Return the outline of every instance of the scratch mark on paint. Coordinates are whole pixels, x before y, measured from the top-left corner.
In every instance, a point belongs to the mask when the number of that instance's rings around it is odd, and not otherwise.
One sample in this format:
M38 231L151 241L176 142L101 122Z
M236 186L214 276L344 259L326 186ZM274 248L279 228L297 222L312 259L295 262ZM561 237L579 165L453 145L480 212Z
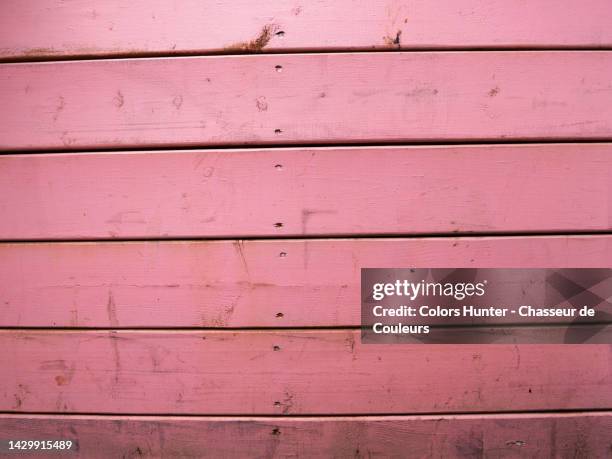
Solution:
M244 241L240 240L236 240L233 244L239 255L244 269L247 275L250 284L250 273L248 267L248 266L245 255L244 256L243 245Z
M116 306L112 292L112 291L109 290L108 296L107 307L107 311L109 323L111 327L116 328L119 324L117 318L116 310Z

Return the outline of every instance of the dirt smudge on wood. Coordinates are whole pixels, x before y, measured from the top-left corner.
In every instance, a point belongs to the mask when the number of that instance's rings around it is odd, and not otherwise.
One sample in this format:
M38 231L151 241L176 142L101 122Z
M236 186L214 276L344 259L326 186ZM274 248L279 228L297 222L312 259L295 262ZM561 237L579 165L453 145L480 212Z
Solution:
M269 43L273 35L278 29L278 25L272 24L268 24L263 27L257 37L253 39L253 40L235 43L224 48L224 50L229 51L261 52Z

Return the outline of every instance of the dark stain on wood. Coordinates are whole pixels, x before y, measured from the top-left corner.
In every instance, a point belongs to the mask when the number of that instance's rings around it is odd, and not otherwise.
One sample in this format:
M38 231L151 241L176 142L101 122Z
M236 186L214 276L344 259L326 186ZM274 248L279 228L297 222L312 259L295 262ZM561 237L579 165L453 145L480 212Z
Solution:
M260 52L268 45L271 39L273 34L278 30L278 26L273 24L269 24L264 26L261 30L258 36L252 40L243 42L236 43L224 48L224 50L229 51L237 51L254 52L252 53Z

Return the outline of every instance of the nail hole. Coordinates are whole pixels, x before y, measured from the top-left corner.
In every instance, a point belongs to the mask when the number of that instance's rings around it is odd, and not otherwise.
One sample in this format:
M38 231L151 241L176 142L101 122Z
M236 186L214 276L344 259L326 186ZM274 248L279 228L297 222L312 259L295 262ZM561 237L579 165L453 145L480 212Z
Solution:
M274 34L279 37L284 37L285 33L284 31L279 31Z
M274 351L280 351L280 346L276 345L274 345L273 348Z
M278 312L276 315L277 318L281 318L285 316L284 315L282 312Z
M275 131L274 131L276 135L280 135L282 132L282 130L280 129L275 129Z
M272 431L272 435L280 435L280 429L278 428L274 428Z
M281 164L277 164L274 166L276 170L280 170L279 171L283 169L283 166Z
M283 258L287 256L287 253L285 252L280 252L279 255L279 257Z
M280 401L275 401L274 404L275 407L280 407L281 405Z
M276 72L280 72L278 73L282 72L283 68L281 65L276 65L275 68Z
M279 228L283 227L283 223L279 222L275 223L274 222L274 227Z

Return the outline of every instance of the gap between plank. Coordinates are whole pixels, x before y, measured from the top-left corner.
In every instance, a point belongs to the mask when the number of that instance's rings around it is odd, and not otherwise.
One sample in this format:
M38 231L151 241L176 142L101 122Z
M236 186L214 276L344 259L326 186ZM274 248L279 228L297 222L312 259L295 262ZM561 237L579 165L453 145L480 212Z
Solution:
M461 417L465 418L478 417L514 416L555 415L561 416L582 415L612 415L611 407L604 408L574 409L526 410L474 411L438 412L408 413L360 413L316 414L287 414L280 416L276 414L261 414L255 415L233 414L191 414L155 413L116 413L74 412L68 413L64 412L24 411L0 411L0 416L6 415L19 417L40 416L46 416L85 417L90 416L112 418L117 417L121 418L138 417L145 419L153 419L158 417L169 418L181 418L188 419L197 418L212 419L216 418L229 419L274 419L278 420L289 419L297 420L301 419L322 418L336 419L341 418L349 419L362 418L366 419L381 418L390 418L395 419L404 417L437 419L447 417Z
M599 236L612 235L612 228L603 230L534 231L490 232L455 232L421 233L400 234L388 233L379 234L373 233L367 233L311 234L303 235L246 236L242 235L228 236L193 237L189 236L163 237L156 236L148 237L102 238L68 238L46 239L42 238L22 239L0 239L0 244L40 244L105 243L109 244L127 242L135 243L140 242L184 242L255 241L273 241L302 240L312 242L316 240L346 240L407 239L423 239L428 238L432 239L445 238L449 239L476 238L533 237L570 237Z
M175 333L180 332L190 333L195 332L219 333L240 332L272 332L276 331L285 333L296 331L338 331L361 330L362 326L358 325L334 325L332 326L288 326L224 327L168 326L151 327L151 326L133 327L77 327L61 326L57 327L41 326L0 326L0 332L34 331L51 333L76 332L94 333L99 332L134 332L138 333L159 332ZM434 329L448 329L467 328L472 329L534 328L579 327L603 326L612 325L612 321L593 321L591 322L569 323L556 322L538 323L514 323L468 324L462 323L429 325Z
M179 145L143 145L137 146L75 147L70 149L62 148L52 148L14 149L0 150L0 156L17 155L75 154L84 154L112 152L139 152L146 153L160 151L169 151L178 153L182 151L238 150L243 151L251 150L306 149L312 148L323 149L328 148L332 149L353 148L435 146L440 147L483 145L495 146L500 145L507 145L572 144L604 144L612 142L612 137L600 137L583 139L570 137L550 138L520 138L491 139L459 139L425 140L358 141L352 142L348 139L337 142L315 142L303 143L299 141L282 143L278 142L260 143L243 143L215 145L207 144Z
M408 46L400 48L393 47L387 48L329 48L289 48L262 50L255 52L237 50L231 51L221 49L204 51L200 50L182 51L174 52L170 50L160 51L126 52L90 54L84 53L77 54L36 56L28 55L5 57L0 58L0 64L14 63L60 62L67 61L90 60L110 60L145 59L188 57L266 55L357 54L395 53L468 52L511 52L532 51L539 52L572 51L580 52L595 51L612 51L612 45L603 45L599 46L585 45L550 46L540 45L513 46L426 46L412 47Z

